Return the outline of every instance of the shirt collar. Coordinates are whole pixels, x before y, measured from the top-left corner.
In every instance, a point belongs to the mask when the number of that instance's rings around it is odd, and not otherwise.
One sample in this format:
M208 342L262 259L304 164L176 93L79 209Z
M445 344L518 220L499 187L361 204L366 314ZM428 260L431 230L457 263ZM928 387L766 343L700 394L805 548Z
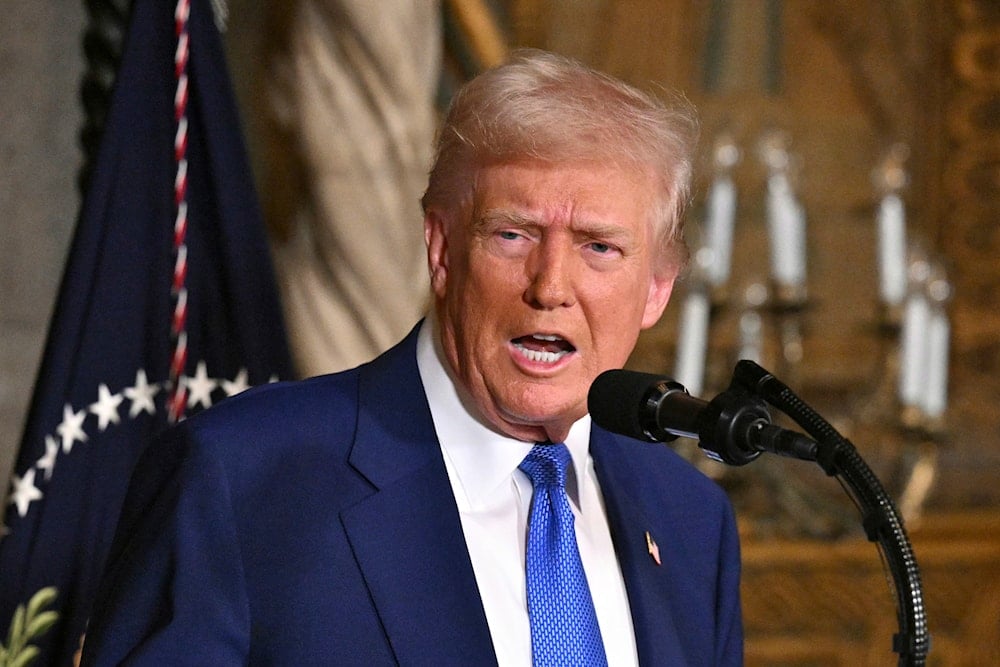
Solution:
M453 483L460 510L477 509L501 484L509 484L512 475L524 475L517 468L534 443L521 441L499 433L485 423L474 408L467 405L467 395L450 371L442 350L434 315L425 318L418 334L417 363L439 442L450 469L458 478L458 484ZM589 449L591 422L588 414L572 425L565 442L572 456L574 474L567 476L567 491L571 499L578 504L578 485L588 481L587 469L590 464Z

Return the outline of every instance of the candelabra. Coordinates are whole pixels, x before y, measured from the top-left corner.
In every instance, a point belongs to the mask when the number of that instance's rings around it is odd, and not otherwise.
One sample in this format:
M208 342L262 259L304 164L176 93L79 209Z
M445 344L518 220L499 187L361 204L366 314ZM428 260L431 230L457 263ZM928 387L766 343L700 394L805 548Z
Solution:
M712 174L704 200L694 211L701 213L693 249L692 267L682 297L673 377L695 395L720 388L711 370L729 368L735 359L749 359L774 369L794 387L808 364L804 342L811 314L827 305L810 300L807 210L797 191L804 170L787 132L772 130L761 135L754 150L757 179L742 179L759 183L762 206L742 211L736 170L745 156L731 132L716 135L711 154ZM905 520L918 518L936 477L937 453L946 436L949 336L948 307L952 294L943 263L908 235L905 203L907 146L891 145L872 172L876 257L877 293L872 342L878 361L869 380L838 399L821 385L813 388L835 414L830 419L862 445L871 447L876 469L888 478ZM767 507L753 509L768 530L829 536L852 527L855 519L843 509L840 496L818 494L814 481L779 466L738 473L698 461L699 465L730 488L737 501L767 498ZM768 262L768 276L738 284L732 277L740 255L738 226L755 222L753 216L762 216ZM696 449L683 449L697 462ZM844 336L846 332L829 331L831 336ZM856 270L858 280L870 274Z

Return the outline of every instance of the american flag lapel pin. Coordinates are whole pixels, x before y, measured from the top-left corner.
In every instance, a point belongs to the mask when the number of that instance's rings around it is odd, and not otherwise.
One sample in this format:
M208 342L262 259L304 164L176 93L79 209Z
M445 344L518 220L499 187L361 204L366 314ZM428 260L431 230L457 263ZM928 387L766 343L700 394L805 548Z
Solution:
M661 565L661 561L658 546L647 530L645 533L645 538L648 552L654 561L658 566Z

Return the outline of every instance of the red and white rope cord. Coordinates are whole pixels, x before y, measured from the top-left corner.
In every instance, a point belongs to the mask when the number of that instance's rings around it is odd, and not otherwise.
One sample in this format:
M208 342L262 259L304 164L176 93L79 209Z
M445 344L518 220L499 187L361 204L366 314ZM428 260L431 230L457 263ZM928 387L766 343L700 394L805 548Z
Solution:
M187 388L183 380L187 359L187 334L186 330L187 312L187 248L186 244L187 224L187 160L188 122L187 118L189 37L188 24L190 9L190 0L178 0L175 11L175 24L177 39L177 47L175 53L175 74L177 83L174 101L175 120L177 125L174 144L174 154L176 166L174 193L176 212L173 243L175 260L172 284L172 295L174 307L171 325L171 335L173 350L169 371L169 384L171 391L168 401L168 420L175 422L183 418L187 401Z

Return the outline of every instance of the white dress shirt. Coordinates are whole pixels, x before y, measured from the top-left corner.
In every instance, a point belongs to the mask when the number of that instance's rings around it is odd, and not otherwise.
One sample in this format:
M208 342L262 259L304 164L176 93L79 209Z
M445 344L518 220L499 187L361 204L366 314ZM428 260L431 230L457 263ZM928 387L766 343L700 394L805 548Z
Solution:
M428 317L420 329L417 350L417 363L448 472L498 661L501 666L531 665L531 647L525 585L525 545L532 490L531 480L517 468L534 443L516 440L496 432L475 417L476 412L466 407L467 395L452 378L442 353L432 315ZM574 423L565 442L574 462L567 475L567 491L574 514L579 551L593 597L609 665L638 665L633 626L624 582L613 547L600 489L589 452L590 415Z

